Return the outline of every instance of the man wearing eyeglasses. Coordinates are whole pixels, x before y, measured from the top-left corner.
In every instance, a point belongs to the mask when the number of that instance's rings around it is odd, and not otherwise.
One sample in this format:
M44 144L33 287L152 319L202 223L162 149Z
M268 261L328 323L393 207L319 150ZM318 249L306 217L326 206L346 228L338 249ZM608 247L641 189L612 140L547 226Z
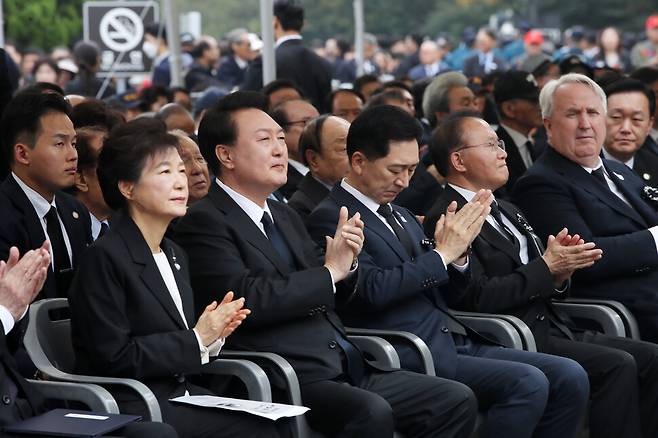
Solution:
M335 232L335 222L341 206L346 206L351 214L359 212L364 224L364 245L359 257L358 296L347 306L339 310L342 320L350 326L408 331L422 338L431 351L437 376L457 381L469 387L477 397L480 410L486 411L486 418L479 431L481 437L574 437L587 402L588 384L584 370L574 361L549 355L505 348L495 344L455 319L448 307L460 297L472 264L465 252L488 216L492 191L481 190L456 214L456 202L444 208L443 215L426 234L434 239L427 239L420 224L409 211L392 203L399 192L408 185L418 163L418 140L422 133L421 123L400 108L384 105L365 110L355 120L348 131L347 146L350 169L347 176L311 214L307 223L312 236L318 243ZM497 165L504 165L505 152L499 148L495 134L489 127L488 137L464 144L462 153L498 153L501 158ZM416 354L411 349L401 349L400 356L402 366L411 370L422 369ZM490 169L480 168L481 172L489 171L504 181L507 175L505 170L490 165Z
M490 313L512 314L522 319L532 330L538 351L570 358L580 363L589 375L591 391L590 432L592 437L656 436L655 410L658 402L658 346L645 342L609 336L579 328L553 304L552 299L566 297L570 284L570 278L574 272L601 263L602 250L594 248L595 243L585 243L579 235L569 236L569 231L561 225L555 227L556 236L549 236L546 249L521 211L511 203L498 199L492 205L491 213L472 245L471 276L468 286L455 305L460 310ZM426 218L424 227L429 230L447 205L456 200L461 207L482 188L495 190L505 183L507 176L505 144L500 142L489 125L475 114L461 114L447 120L435 133L431 151L437 168L446 172L448 185ZM560 208L555 202L550 208Z
M285 101L273 108L270 115L284 130L286 144L288 151L288 162L287 179L286 184L278 190L286 199L290 199L304 176L309 172L309 168L305 165L299 151L299 140L306 124L314 118L320 116L318 111L310 102L303 100L298 99L294 100Z

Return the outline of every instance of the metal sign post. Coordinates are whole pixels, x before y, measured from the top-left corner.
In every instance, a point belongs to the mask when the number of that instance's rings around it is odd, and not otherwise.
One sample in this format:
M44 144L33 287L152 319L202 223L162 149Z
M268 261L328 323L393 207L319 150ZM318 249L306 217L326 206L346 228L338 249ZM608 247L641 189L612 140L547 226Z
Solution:
M276 79L276 69L274 49L273 20L273 0L260 0L260 21L263 45L262 52L263 80L264 85Z

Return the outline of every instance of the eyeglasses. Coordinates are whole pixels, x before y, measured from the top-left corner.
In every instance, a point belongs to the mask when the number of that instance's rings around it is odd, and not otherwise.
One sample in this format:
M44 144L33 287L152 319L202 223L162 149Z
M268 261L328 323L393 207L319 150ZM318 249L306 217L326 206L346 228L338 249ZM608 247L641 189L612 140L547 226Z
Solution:
M490 148L492 152L495 152L497 147L503 150L504 152L505 148L505 142L502 140L499 140L495 141L490 141L485 143L474 145L467 145L459 148L454 151L458 152L465 149L474 148L478 147L485 146Z

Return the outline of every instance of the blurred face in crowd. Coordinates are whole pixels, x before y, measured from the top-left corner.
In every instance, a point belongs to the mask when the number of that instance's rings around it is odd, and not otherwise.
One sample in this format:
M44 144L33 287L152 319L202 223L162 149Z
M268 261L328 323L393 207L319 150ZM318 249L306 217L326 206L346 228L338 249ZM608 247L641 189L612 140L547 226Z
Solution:
M78 194L76 194L91 213L95 215L97 219L102 220L110 216L111 210L104 200L96 172L97 165L78 169L75 178L75 184ZM89 140L89 145L92 153L97 159L103 144L104 137L107 133L100 131L93 133Z
M552 80L558 79L560 77L560 73L559 66L555 64L551 64L548 69L544 74L540 75L535 75L535 79L537 83L538 88L541 90L545 84Z
M451 155L452 168L464 179L460 180L464 188L475 191L482 189L496 190L507 182L509 172L506 163L507 152L498 146L498 138L495 132L486 121L476 118L468 118L462 121L462 144Z
M187 208L188 190L184 164L178 153L176 148L173 146L148 158L145 163L137 182L131 182L119 181L119 188L127 199L128 208L133 218L136 214L159 218L166 221L185 215Z
M354 94L350 92L337 92L334 96L332 103L332 114L345 120L350 123L361 113L363 106L362 100Z
M320 137L321 153L308 149L306 152L306 158L312 173L314 176L329 185L333 185L342 179L347 173L349 169L349 165L346 148L346 141L350 123L339 117L331 116L325 120Z
M534 128L540 127L542 124L541 112L538 99L520 99L513 99L503 102L501 106L502 106L504 117L510 119L515 126L510 126L513 128L526 135Z
M612 27L608 27L602 31L600 38L601 45L605 51L618 51L620 44L620 36L617 30Z
M45 82L52 83L56 84L58 80L58 76L56 71L47 63L43 63L38 68L35 73L35 82Z
M285 141L288 147L288 154L290 158L300 162L302 161L299 155L299 139L304 128L309 120L319 116L317 109L311 104L302 100L296 100L285 103L284 109L289 123L284 127L285 131Z
M301 96L297 90L293 88L288 87L284 87L277 90L270 94L268 100L269 108L273 108L279 104L286 101L292 100L296 100L301 99Z
M33 69L40 56L35 53L25 53L21 59L21 68L23 76L26 77L30 76Z
M642 92L625 92L610 95L607 100L608 104L608 111L606 119L606 137L604 147L614 157L624 162L629 160L642 145L650 131L653 120L649 112L649 103L647 98Z
M222 167L220 179L253 201L259 204L264 202L268 195L286 183L287 179L288 154L283 130L268 114L258 109L250 108L234 112L232 118L237 131L236 143L230 146L218 145L215 151Z
M359 151L355 152L351 158L351 169L348 177L349 181L356 180L360 191L375 201L380 204L392 202L402 190L408 187L410 180L414 173L419 161L418 142L415 140L389 141L389 152L386 156L371 161Z
M658 44L658 26L654 27L646 30L647 37L649 41L650 41L654 44Z
M248 37L248 33L245 33L241 35L240 39L231 46L234 54L243 60L247 61L251 59L251 45Z
M433 64L441 59L441 52L436 42L432 41L425 41L420 45L419 55L419 59L421 63L425 65L429 65Z
M197 144L190 137L177 136L179 143L179 154L184 164L187 178L187 183L189 191L189 205L204 197L208 192L210 185L210 178L207 164L201 153Z
M556 89L553 98L553 107L552 114L543 120L547 131L549 142L556 151L571 160L581 165L593 168L598 163L600 150L606 135L606 117L603 104L595 91L586 85L577 83L568 83L560 86Z
M479 30L476 36L475 46L481 53L486 53L492 50L496 46L496 42L487 32L483 30Z
M415 105L413 97L409 91L403 88L394 87L390 87L390 89L397 91L402 95L402 100L399 104L395 105L398 106L414 117L416 116Z
M465 86L457 86L452 88L448 91L449 113L454 113L459 111L470 110L478 111L478 108L476 98L472 90Z
M649 87L653 92L656 97L657 102L658 100L658 81L656 81L648 85ZM658 104L654 113L653 118L653 125L655 129L658 129Z
M359 90L366 100L367 101L372 94L376 89L380 88L382 84L378 81L373 81L363 85L360 90Z
M14 147L14 162L11 168L20 178L47 200L51 200L55 192L73 185L77 168L76 133L69 117L65 114L53 111L45 114L40 119L40 128L36 134L34 145L29 145L19 137Z

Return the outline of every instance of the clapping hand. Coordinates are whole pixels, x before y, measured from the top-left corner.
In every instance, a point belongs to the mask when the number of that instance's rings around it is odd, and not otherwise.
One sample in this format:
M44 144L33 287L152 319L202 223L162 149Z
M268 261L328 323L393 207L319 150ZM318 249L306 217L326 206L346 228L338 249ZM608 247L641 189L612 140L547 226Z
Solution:
M209 346L218 339L228 337L242 322L251 312L248 308L243 308L245 302L244 298L233 300L235 294L230 290L219 304L215 300L207 306L197 322L194 328L200 336L204 346Z
M549 235L546 250L542 256L554 278L556 287L558 287L572 275L575 270L589 267L602 257L603 253L601 249L595 248L595 244L592 242L585 243L578 234L572 236L568 234L567 228L563 228L556 236Z
M325 262L324 266L329 270L333 278L336 282L345 278L349 272L353 261L360 253L364 242L364 224L358 212L348 219L348 211L346 207L341 207L336 230L334 237L326 236L326 247Z

